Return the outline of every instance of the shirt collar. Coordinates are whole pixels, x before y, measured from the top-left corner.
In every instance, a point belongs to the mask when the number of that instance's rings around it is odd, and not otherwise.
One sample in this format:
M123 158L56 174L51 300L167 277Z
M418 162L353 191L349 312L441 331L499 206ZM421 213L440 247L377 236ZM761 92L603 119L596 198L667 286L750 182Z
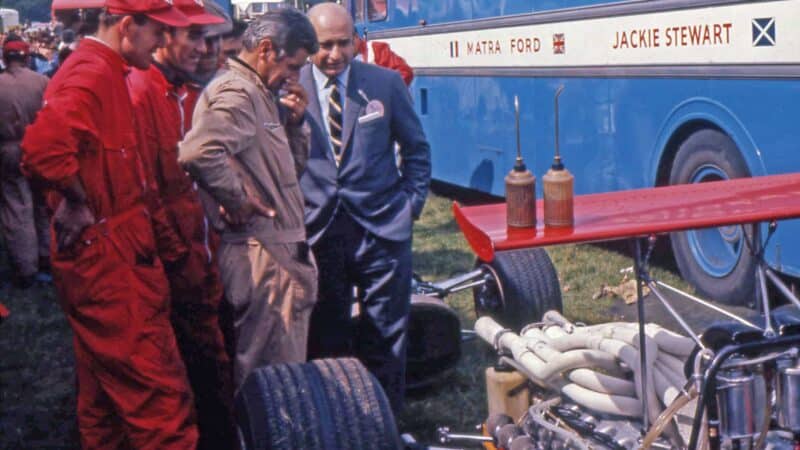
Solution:
M244 61L237 57L230 57L228 65L229 69L233 70L249 80L261 88L271 98L275 97L274 93L267 88L257 71L251 66Z
M182 71L173 68L167 64L163 64L153 59L152 64L160 71L167 83L168 83L175 88L179 88L183 85L187 78Z
M104 46L110 49L111 49L110 45L104 41L94 36L90 35L89 36L85 36L85 39L87 39L103 45Z
M329 77L319 70L316 65L312 64L312 72L314 76L314 79L316 86L318 92L326 89L326 85L328 81ZM337 81L337 85L340 87L340 91L346 91L347 87L347 81L349 77L350 65L348 64L346 68L336 76Z
M132 70L120 53L111 48L107 43L93 36L87 36L81 40L79 47L86 47L89 51L97 54L106 60L116 69L127 75Z

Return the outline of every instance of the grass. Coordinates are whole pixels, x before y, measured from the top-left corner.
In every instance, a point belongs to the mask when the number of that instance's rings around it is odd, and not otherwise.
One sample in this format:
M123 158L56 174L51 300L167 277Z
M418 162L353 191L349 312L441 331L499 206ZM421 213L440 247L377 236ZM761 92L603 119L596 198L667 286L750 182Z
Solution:
M0 301L11 309L12 316L0 326L0 449L18 449L33 448L66 449L76 448L74 365L70 331L51 286L39 286L26 291L16 290L7 285L0 287ZM462 359L452 374L441 384L409 399L406 409L398 418L400 429L428 442L434 442L436 426L448 426L454 431L470 432L485 419L486 407L484 371L494 361L487 346L478 340L464 343ZM592 299L604 284L615 285L621 280L620 269L631 265L630 260L616 248L579 245L548 248L559 275L566 316L574 320L593 323L612 319L609 309L614 300L607 297ZM416 224L414 245L415 271L428 280L440 280L472 269L475 258L452 218L451 201L443 197L431 196L420 221ZM463 292L449 296L448 302L458 312L463 328L471 329L475 321L471 293ZM654 275L668 282L682 284L675 274L656 268ZM0 257L0 272L5 267Z
M437 426L446 426L455 432L470 432L487 417L484 370L493 363L495 358L482 341L475 340L464 344L462 359L451 376L444 383L418 396L410 397L405 409L398 419L401 430L427 442L435 442ZM611 320L615 317L609 310L615 300L611 295L594 298L604 285L615 286L623 279L620 270L632 265L631 259L624 253L625 248L615 244L602 247L590 245L568 245L551 247L547 250L559 274L565 316L573 320L591 324ZM416 225L414 237L414 270L426 280L440 280L472 269L476 259L452 218L451 200L431 195L420 220ZM471 329L476 320L471 293L464 291L448 297L447 302L458 312L463 328ZM656 267L651 271L655 277L677 286L688 287L672 271Z

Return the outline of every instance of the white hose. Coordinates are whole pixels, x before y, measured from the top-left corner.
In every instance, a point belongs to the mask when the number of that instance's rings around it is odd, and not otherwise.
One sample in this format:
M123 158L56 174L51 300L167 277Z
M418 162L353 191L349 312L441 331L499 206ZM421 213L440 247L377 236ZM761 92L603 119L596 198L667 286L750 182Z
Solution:
M694 350L696 344L692 339L677 334L654 324L648 324L646 332L649 336L651 334L649 329L653 328L652 336L663 350L673 355L685 358L689 356Z
M557 338L569 335L564 330L557 326L552 325L543 327L543 330L548 337L553 338Z
M684 359L693 351L695 344L693 340L679 335L663 328L656 324L646 324L645 331L647 336L655 340L656 342L663 351ZM576 327L574 333L590 333L601 332L606 329L628 329L638 333L638 324L634 323L620 322L611 322L607 323L584 327ZM566 333L558 333L557 327L550 327L545 330L548 336L555 335L563 335Z
M686 381L686 378L683 373L677 373L670 370L667 366L663 364L661 357L663 355L659 355L655 363L655 369L660 370L667 379L670 385L677 387L680 387L684 385Z
M577 369L569 372L568 379L574 383L588 389L601 393L607 393L630 397L636 396L636 389L633 382L625 379L618 378L605 374L586 369Z
M541 320L547 325L555 325L561 328L565 332L569 334L573 333L575 329L575 325L556 310L550 310L545 312Z
M642 371L640 367L639 332L637 324L625 323L611 323L577 327L557 312L548 312L543 319L543 325L532 326L521 336L504 329L491 318L482 317L475 324L476 333L486 341L511 352L515 360L524 367L536 383L559 390L578 404L598 412L640 419L642 412L642 398L646 395L648 399L648 415L654 423L663 410L662 405L673 404L678 397L685 382L681 360L694 345L691 340L651 324L645 327L645 344L647 348L647 392L641 392ZM673 424L666 424L664 433L676 437L677 431Z
M684 363L676 357L671 355L667 353L663 353L659 355L659 361L663 364L670 370L675 373L682 374L684 373ZM686 377L681 376L682 379Z
M549 344L549 340L541 330L534 329L525 334L528 347L540 358L547 363L547 371L542 376L547 379L564 371L587 367L591 367L609 371L616 371L618 367L615 357L606 353L597 351L582 349L584 350L572 350L564 352L558 350L554 348Z
M615 358L611 355L599 351L591 350L572 350L548 361L546 371L543 375L548 379L568 370L572 370L584 368L594 368L604 370L615 370L618 366Z
M654 368L654 377L656 392L661 394L659 399L663 405L667 405L672 404L676 397L680 395L681 390L677 388L670 382L668 377L664 373L663 371L658 368L658 363Z
M627 417L640 419L642 413L641 402L637 398L603 394L588 390L575 384L567 384L562 389L562 393L570 398L577 403L595 411Z
M697 393L696 389L690 389L688 393L683 392L675 399L669 403L669 407L665 409L662 413L652 425L650 429L645 436L640 450L646 450L650 448L653 443L662 433L669 424L674 423L672 419L678 411L686 405L690 401L696 397Z

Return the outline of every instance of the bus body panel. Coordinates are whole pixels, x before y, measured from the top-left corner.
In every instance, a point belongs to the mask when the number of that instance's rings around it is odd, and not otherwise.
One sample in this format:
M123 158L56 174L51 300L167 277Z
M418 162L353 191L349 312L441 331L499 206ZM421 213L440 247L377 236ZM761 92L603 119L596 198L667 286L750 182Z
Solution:
M369 38L386 42L416 69L411 91L431 146L434 179L500 196L504 194L504 177L513 165L517 149L513 103L514 95L520 99L522 157L539 181L551 164L555 143L553 98L558 85L566 87L560 99L560 151L568 169L575 175L575 193L584 194L666 184L680 134L700 124L723 131L735 142L753 176L800 171L799 139L800 57L800 0L779 0L759 2L708 0L597 1L593 0L512 0L501 2L478 0L388 0L386 21L357 21L357 27L367 30ZM800 220L781 222L766 252L768 264L787 274L800 277L800 257L794 250L800 243ZM540 180L536 196L542 197Z

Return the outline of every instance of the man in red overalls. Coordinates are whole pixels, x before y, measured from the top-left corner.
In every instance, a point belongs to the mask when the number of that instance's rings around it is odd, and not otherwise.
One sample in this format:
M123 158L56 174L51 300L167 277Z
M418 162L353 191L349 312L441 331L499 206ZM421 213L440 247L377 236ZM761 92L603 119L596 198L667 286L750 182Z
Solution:
M23 143L23 169L31 176L45 182L54 191L48 200L55 211L53 222L52 262L54 279L63 308L73 330L78 380L78 417L83 449L195 449L198 437L193 408L193 399L169 319L169 288L157 250L149 176L140 156L132 106L125 80L130 65L146 70L152 52L163 43L164 25L187 26L186 17L165 0L106 0L95 36L86 37L49 84L43 108L27 131Z
M356 55L355 59L364 62L372 62L375 64L398 72L407 86L413 81L414 75L413 69L409 66L405 59L394 52L387 43L376 41L367 42L354 27L353 42L355 49ZM369 51L370 43L372 50L372 58L370 59Z
M185 115L186 82L196 69L200 56L206 49L205 32L208 25L224 23L224 19L208 13L200 0L175 0L175 6L186 15L191 25L183 28L172 27L165 34L165 45L156 51L154 61L148 70L133 70L128 81L137 121L144 135L142 151L148 166L154 174L160 198L172 225L189 249L188 259L179 267L167 267L166 273L170 284L172 308L171 321L195 397L200 437L198 449L232 449L236 444L232 406L233 394L232 366L227 354L219 322L219 311L223 290L217 266L215 240L201 205L196 186L178 163L178 143L191 125L191 116Z
M233 30L233 23L230 17L219 4L213 1L206 4L206 8L209 12L223 20L223 23L211 25L206 27L205 41L206 46L195 71L191 75L192 81L186 84L187 92L187 96L184 106L188 120L190 123L199 97L206 85L208 85L222 67L219 63L219 57L221 53L222 45L222 36L227 33Z

